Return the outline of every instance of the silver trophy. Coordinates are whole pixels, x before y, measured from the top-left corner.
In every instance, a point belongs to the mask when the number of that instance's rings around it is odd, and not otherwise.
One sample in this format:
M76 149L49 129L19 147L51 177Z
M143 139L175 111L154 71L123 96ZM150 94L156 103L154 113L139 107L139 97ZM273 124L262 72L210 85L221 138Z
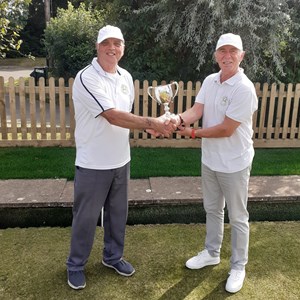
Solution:
M169 110L169 103L171 103L177 94L178 92L179 86L177 82L172 82L171 84L163 85L155 87L150 86L149 88L148 86L148 93L151 98L160 104L163 104L164 106L165 115L166 119L170 119L171 118L171 114ZM175 91L173 92L172 86L174 85L175 87Z

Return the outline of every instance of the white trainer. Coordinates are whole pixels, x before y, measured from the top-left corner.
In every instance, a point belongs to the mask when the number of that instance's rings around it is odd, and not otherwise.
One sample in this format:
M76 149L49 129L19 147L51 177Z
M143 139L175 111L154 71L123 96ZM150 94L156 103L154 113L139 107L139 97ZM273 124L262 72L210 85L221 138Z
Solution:
M246 273L245 274L245 270L236 270L232 269L229 274L231 274L230 275L227 280L227 282L225 288L227 292L231 293L235 293L239 291L242 288Z
M198 253L198 255L191 258L186 262L186 267L190 269L200 269L206 266L212 265L216 265L220 263L220 258L219 256L215 257L211 256L206 248L204 250Z

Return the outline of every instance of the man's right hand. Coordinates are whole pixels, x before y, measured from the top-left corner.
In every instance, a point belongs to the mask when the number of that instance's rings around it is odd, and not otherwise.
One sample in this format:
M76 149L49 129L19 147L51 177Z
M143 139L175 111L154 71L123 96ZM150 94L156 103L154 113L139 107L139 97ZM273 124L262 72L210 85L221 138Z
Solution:
M165 116L165 114L154 119L153 123L153 127L151 128L146 129L146 133L147 132L156 137L168 137L176 130L177 126L175 122L171 117L171 119L167 119Z

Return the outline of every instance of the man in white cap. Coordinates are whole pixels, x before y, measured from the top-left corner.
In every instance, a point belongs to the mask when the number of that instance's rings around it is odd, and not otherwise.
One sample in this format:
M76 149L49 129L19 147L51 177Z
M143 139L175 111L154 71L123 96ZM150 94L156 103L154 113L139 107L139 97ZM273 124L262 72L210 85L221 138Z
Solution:
M108 25L100 29L96 44L97 56L90 65L78 72L73 85L73 99L75 110L76 127L75 131L76 151L72 232L70 252L67 262L68 285L74 289L83 289L86 285L84 268L88 260L92 247L96 228L102 207L104 207L104 234L103 265L114 270L122 276L131 276L135 271L131 264L123 259L123 255L128 206L128 185L130 170L130 156L129 133L130 129L152 130L168 136L177 126L161 118L142 117L134 115L131 112L134 99L134 89L132 77L126 70L117 65L124 53L124 39L120 28Z
M177 124L181 130L177 133L195 138L202 138L202 176L203 202L206 213L206 236L204 249L186 262L186 267L192 269L200 269L206 266L219 264L221 246L223 238L224 224L224 210L226 202L231 228L231 247L232 253L230 262L231 266L225 289L232 294L242 289L245 276L245 269L248 259L249 229L247 205L248 193L248 185L254 152L252 137L252 115L257 109L257 98L255 89L253 84L247 77L240 66L245 54L240 36L230 33L221 35L217 43L215 57L220 69L218 73L212 74L205 79L192 107L177 117ZM185 126L193 123L202 118L202 128L195 129Z

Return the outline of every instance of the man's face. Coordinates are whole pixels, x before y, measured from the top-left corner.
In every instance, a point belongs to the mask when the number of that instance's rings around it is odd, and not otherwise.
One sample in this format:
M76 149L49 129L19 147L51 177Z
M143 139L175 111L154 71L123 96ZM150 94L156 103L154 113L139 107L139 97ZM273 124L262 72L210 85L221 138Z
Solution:
M99 60L109 64L115 64L115 66L122 57L124 53L124 46L125 48L123 41L115 38L108 38L103 41L97 45L97 52L98 58Z
M240 64L244 57L245 52L240 50L233 46L229 45L224 45L216 50L215 54L215 58L222 72L229 73L233 73L237 72L238 69Z

